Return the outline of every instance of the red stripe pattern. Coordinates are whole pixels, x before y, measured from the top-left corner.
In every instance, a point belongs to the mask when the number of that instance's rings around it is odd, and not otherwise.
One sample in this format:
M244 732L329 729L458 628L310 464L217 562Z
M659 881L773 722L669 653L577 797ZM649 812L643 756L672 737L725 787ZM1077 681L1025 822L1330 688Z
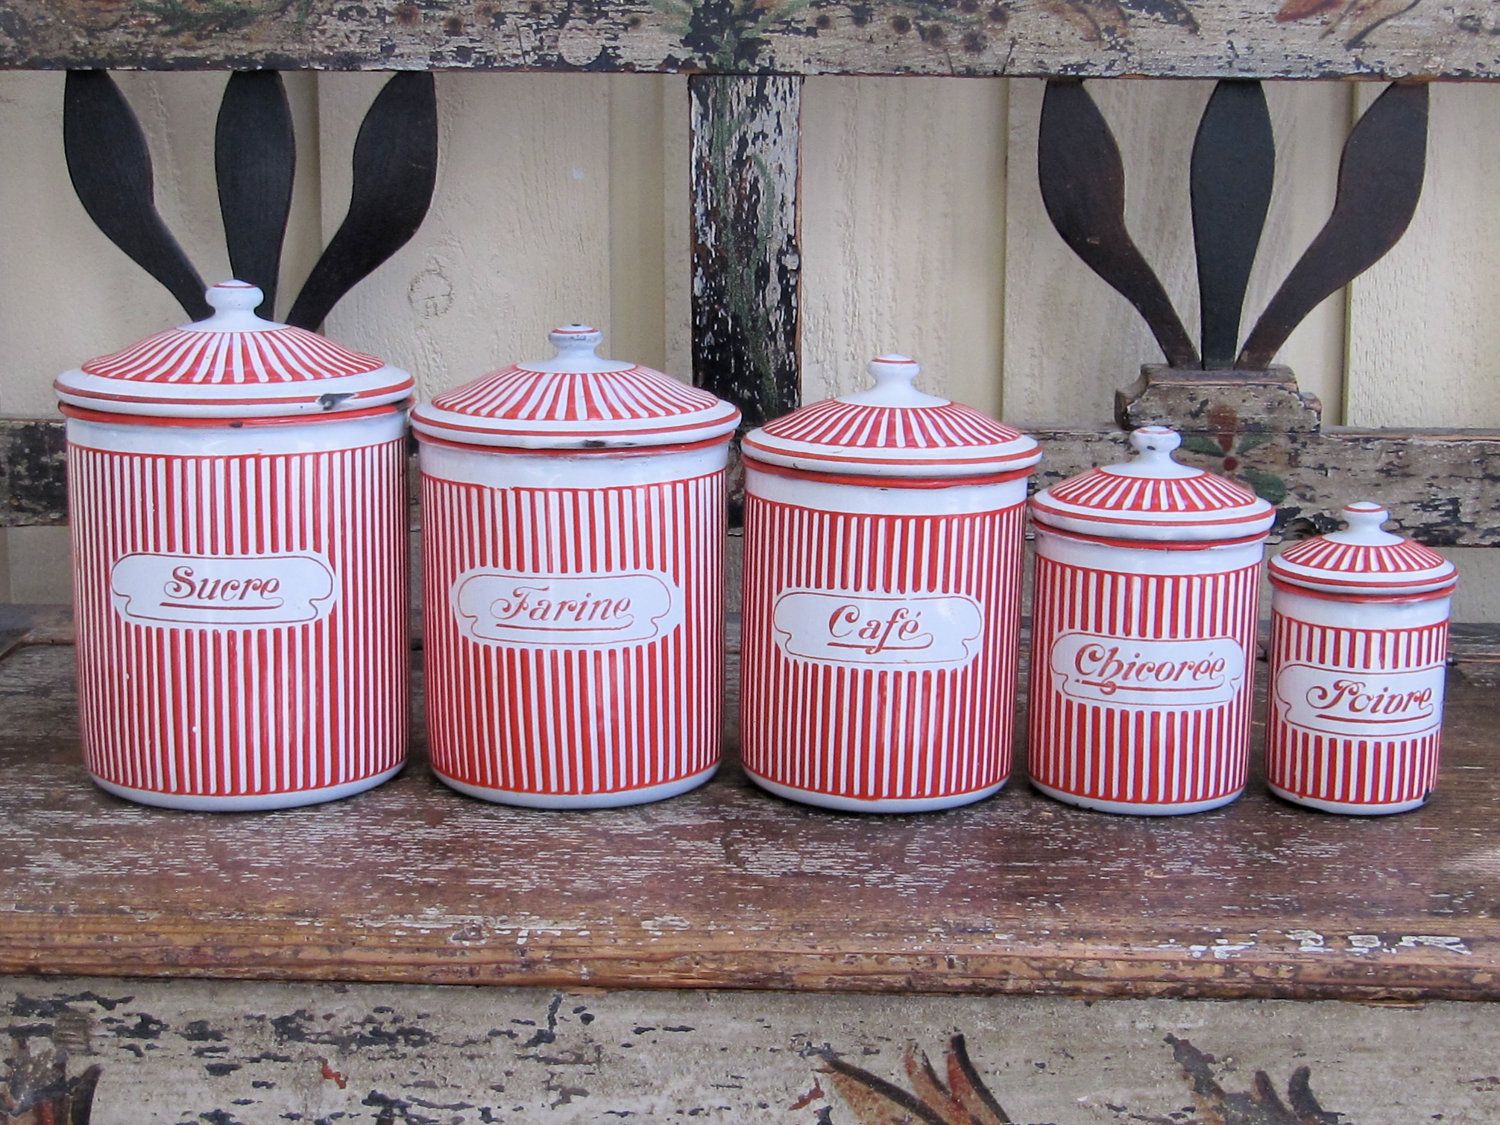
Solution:
M315 333L294 327L285 326L265 331L209 331L176 328L160 332L126 349L88 361L80 368L85 374L142 383L178 383L186 385L244 385L296 383L369 373L386 366L381 360L343 347Z
M1285 550L1280 557L1285 562L1312 569L1332 572L1335 577L1343 576L1347 578L1373 574L1408 574L1433 570L1444 565L1445 559L1431 548L1410 540L1375 546L1370 546L1341 542L1328 536L1317 536L1295 544Z
M1065 795L1147 807L1213 801L1239 792L1246 780L1260 565L1216 573L1185 575L1128 574L1073 565L1037 554L1033 612L1034 647L1030 678L1029 767L1033 780Z
M722 404L713 394L656 372L639 367L605 372L542 372L514 366L435 397L431 404L435 408L486 419L529 422L627 421L673 417L712 409Z
M554 796L609 794L645 789L690 777L718 764L722 727L724 471L684 480L613 488L496 488L423 475L425 652L432 765L442 776L502 793ZM616 641L592 609L623 589L629 597L632 628ZM641 591L657 601L644 609Z
M763 434L786 440L863 449L879 448L960 449L967 447L986 447L1020 440L1022 433L962 404L951 402L935 406L911 407L886 407L846 402L835 398L814 403L764 425Z
M367 779L404 762L408 719L408 666L405 442L398 440L327 452L230 456L146 455L106 451L71 443L68 450L80 712L88 769L105 782L164 795L214 798L306 793Z
M1106 512L1149 513L1177 513L1220 512L1253 504L1256 498L1248 489L1224 478L1208 473L1172 478L1126 475L1102 469L1095 469L1051 486L1045 495L1057 504L1074 505Z
M874 801L942 798L980 791L1004 782L1011 768L1019 629L1023 504L968 516L890 516L820 510L746 494L741 727L744 764L750 772L785 787L832 796Z
M1436 785L1439 763L1444 674L1448 643L1448 620L1414 628L1354 629L1307 622L1273 611L1267 751L1267 781L1292 798L1364 806L1397 805L1423 801Z

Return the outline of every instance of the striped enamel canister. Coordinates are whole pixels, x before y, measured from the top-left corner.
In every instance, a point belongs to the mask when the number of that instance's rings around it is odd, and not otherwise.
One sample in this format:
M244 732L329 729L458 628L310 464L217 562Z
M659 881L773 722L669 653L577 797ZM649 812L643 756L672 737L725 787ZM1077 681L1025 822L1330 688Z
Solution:
M1018 656L1026 479L1041 457L1035 440L969 407L916 390L917 363L891 354L870 363L874 388L807 406L750 433L743 443L746 482L741 729L744 768L759 785L780 796L835 809L902 814L962 805L992 794L1006 782L1011 766Z
M634 804L678 795L707 781L719 763L723 715L723 601L727 446L741 416L734 406L657 371L597 356L601 334L585 325L567 325L550 333L555 358L510 366L418 406L412 420L421 445L425 640L428 729L434 771L456 790L488 800L535 807L580 808Z
M1333 812L1376 814L1404 812L1424 804L1437 782L1451 595L1458 579L1455 566L1432 549L1381 529L1389 514L1375 502L1357 502L1343 508L1347 529L1294 544L1268 564L1273 591L1266 769L1271 790L1290 801Z
M1135 459L1075 476L1037 494L1032 501L1036 550L1029 708L1029 772L1034 787L1067 803L1109 812L1155 815L1189 813L1218 807L1238 797L1246 782L1260 571L1274 509L1243 486L1173 459L1181 435L1165 427L1147 427L1130 434Z
M405 409L413 386L407 373L300 329L259 319L260 289L232 280L208 290L213 316L87 363L55 380L67 431L80 709L87 767L99 785L121 796L151 805L204 810L270 809L332 800L375 786L399 770L407 757L408 667Z

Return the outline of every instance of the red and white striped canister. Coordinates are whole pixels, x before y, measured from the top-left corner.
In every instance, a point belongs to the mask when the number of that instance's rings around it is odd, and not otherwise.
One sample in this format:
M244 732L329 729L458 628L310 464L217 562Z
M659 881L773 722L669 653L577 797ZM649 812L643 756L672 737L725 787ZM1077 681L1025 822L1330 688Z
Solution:
M1451 596L1457 580L1456 567L1432 549L1381 529L1390 516L1380 505L1365 501L1343 508L1348 529L1294 544L1268 564L1273 591L1266 766L1270 789L1290 801L1331 812L1368 815L1404 812L1424 804L1437 783Z
M568 325L551 332L555 358L508 367L421 404L412 415L421 446L427 719L433 769L458 791L489 800L532 807L581 808L634 804L673 796L708 781L719 764L723 705L723 599L727 445L740 417L735 406L652 369L598 357L601 334L588 326Z
M742 444L746 474L741 730L744 767L755 782L773 793L809 804L854 811L902 813L944 808L979 800L1002 787L1011 767L1019 633L1024 507L1028 476L1041 457L1035 440L968 407L914 389L918 366L905 356L886 355L869 364L875 388L809 405L750 433Z
M1064 802L1103 811L1149 815L1190 813L1222 806L1238 796L1246 783L1260 572L1272 506L1238 484L1173 460L1181 435L1165 427L1145 427L1130 435L1137 457L1127 464L1097 468L1037 493L1032 502L1036 549L1029 712L1029 772L1034 787Z
M407 373L300 329L259 319L260 289L232 280L209 289L212 318L162 333L58 376L56 389L66 416L80 715L87 768L101 787L142 804L201 810L270 809L327 801L369 788L395 774L406 760L408 672L405 407L413 386Z

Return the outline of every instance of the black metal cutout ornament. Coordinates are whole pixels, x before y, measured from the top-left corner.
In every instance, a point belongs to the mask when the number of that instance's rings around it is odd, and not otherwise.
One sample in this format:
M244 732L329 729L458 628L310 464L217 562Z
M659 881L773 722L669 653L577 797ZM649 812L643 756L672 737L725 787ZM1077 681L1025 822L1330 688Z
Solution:
M339 300L414 236L429 207L435 186L438 148L435 84L430 72L400 72L385 84L363 119L353 150L353 183L348 213L309 275L285 319L294 326L316 330ZM209 316L204 282L156 210L151 159L140 122L112 78L105 71L69 71L64 93L64 147L70 176L83 207L105 235L170 291L194 321ZM237 278L258 286L266 296L258 313L272 320L295 167L295 140L283 81L275 71L236 72L227 83L216 125L215 154L217 185L231 267Z
M1077 255L1139 310L1173 369L1253 372L1267 369L1293 329L1322 301L1379 260L1404 233L1415 211L1423 181L1429 97L1426 84L1391 84L1353 128L1343 149L1335 204L1326 224L1289 273L1240 348L1240 318L1251 269L1267 215L1275 163L1275 145L1263 91L1258 81L1221 80L1203 113L1191 158L1190 188L1201 305L1201 354L1189 339L1155 272L1131 239L1124 222L1124 168L1114 136L1080 79L1050 79L1043 102L1038 154L1042 197L1054 226Z

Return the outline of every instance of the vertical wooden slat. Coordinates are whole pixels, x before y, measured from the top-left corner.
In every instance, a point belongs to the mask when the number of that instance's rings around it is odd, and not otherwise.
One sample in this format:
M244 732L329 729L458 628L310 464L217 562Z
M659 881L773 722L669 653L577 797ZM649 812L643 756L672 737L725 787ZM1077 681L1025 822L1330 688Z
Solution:
M664 196L666 168L664 104L662 96L665 79L660 76L618 75L604 79L609 91L608 132L609 283L608 354L668 371L666 342L666 244Z
M803 96L802 142L804 291L809 295L802 322L802 393L806 401L867 389L869 358L886 350L912 355L922 366L919 388L996 414L1000 413L1005 245L1008 81L820 77L807 79ZM1035 174L1035 152L1018 156Z
M1496 206L1496 183L1500 173L1500 88L1456 85L1432 87L1426 177L1412 224L1390 253L1350 286L1349 321L1348 419L1358 426L1485 426L1500 422L1500 320L1494 313L1495 294L1500 286L1500 210ZM1358 88L1359 110L1367 109L1384 87Z
M577 320L606 326L610 311L610 129L602 79L584 93L566 76L457 74L438 77L441 154L438 185L432 207L417 235L337 305L324 327L331 338L394 362L416 375L420 394L431 395L506 364L550 355L545 333L556 324ZM341 223L350 192L350 157L360 120L387 76L344 74L320 76L322 201L328 235ZM611 335L602 350L625 360L636 357L616 348Z
M695 77L690 80L692 146L692 263L693 372L695 382L742 407L746 428L785 413L799 402L800 255L798 150L801 79L773 77L731 78Z

